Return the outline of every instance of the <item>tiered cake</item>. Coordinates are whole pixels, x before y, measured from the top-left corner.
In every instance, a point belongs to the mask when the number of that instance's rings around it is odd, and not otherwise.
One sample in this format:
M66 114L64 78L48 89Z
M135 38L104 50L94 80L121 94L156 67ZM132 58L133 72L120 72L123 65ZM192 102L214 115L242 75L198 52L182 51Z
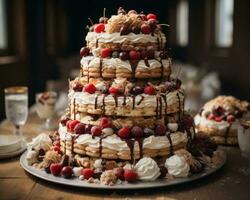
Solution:
M132 10L127 13L120 7L117 15L113 15L110 19L104 17L100 17L100 23L91 26L86 38L87 45L80 50L81 60L81 69L78 77L69 82L69 110L61 119L58 132L51 136L53 143L52 150L47 151L44 158L40 156L41 152L37 150L51 145L49 140L44 134L34 139L30 144L30 151L27 156L28 162L55 175L62 174L65 178L70 177L73 172L75 176L83 175L83 179L90 180L99 176L101 184L115 184L117 179L133 182L138 179L148 181L153 181L161 175L165 178L166 174L176 177L185 177L192 173L196 173L202 170L208 158L212 156L217 146L206 137L194 136L193 118L184 111L184 92L181 88L181 81L176 77L171 76L171 61L166 50L166 39L157 20L157 16L153 14L144 15ZM41 163L37 163L36 158L43 158ZM67 166L60 171L62 166ZM58 153L64 156L57 156Z

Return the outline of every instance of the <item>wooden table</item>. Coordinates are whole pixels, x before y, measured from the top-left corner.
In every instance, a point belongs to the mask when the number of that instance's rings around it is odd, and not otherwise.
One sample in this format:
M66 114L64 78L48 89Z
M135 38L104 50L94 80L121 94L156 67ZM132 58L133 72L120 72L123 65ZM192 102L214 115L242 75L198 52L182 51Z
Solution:
M0 161L0 200L27 200L31 199L40 200L50 200L54 199L59 200L75 200L86 199L90 200L103 199L158 199L156 200L189 199L206 199L220 200L229 199L250 199L250 161L241 156L239 149L234 147L224 147L225 150L228 156L228 160L225 166L221 170L210 176L194 182L176 186L165 188L125 191L110 191L87 189L82 189L63 186L44 181L34 177L25 172L21 167L19 163L19 157L9 159ZM38 134L38 127L41 122L35 114L31 114L26 125L23 128L24 135L30 140L33 137ZM7 121L3 121L0 126L0 134L9 132L13 129Z

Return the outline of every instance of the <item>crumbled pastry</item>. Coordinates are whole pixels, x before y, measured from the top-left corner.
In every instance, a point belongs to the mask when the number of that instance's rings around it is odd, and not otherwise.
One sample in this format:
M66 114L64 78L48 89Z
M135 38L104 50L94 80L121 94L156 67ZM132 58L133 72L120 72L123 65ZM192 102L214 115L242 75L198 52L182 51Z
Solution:
M77 164L80 166L84 167L85 168L91 168L93 165L94 161L92 161L88 158L90 157L82 157L78 155L75 155L74 159L75 159Z
M38 154L39 153L33 150L28 150L26 157L26 158L28 165L32 165L37 162L38 162L37 158Z
M188 164L185 159L182 156L174 155L167 159L166 158L165 166L167 169L169 174L175 177L187 177L189 173L190 169L189 165Z
M55 163L59 163L61 159L61 155L54 151L47 151L43 160L41 163L35 163L34 166L40 169L43 169L49 166L50 164Z
M106 170L113 170L111 169L117 168L117 162L115 161L106 161L104 166Z
M216 150L213 155L212 159L212 163L216 166L219 165L224 161L225 157L225 152L221 150Z
M112 170L107 170L103 172L100 178L100 180L101 184L108 185L113 185L115 184L117 180L117 176L115 174Z
M52 145L52 141L50 137L46 133L42 133L37 136L38 137L33 138L31 142L27 144L28 148L29 149L31 150L32 149L36 151L40 151L38 150L43 149L44 151L48 151Z
M92 178L90 178L86 181L89 183L100 184L100 181L97 179L90 177Z

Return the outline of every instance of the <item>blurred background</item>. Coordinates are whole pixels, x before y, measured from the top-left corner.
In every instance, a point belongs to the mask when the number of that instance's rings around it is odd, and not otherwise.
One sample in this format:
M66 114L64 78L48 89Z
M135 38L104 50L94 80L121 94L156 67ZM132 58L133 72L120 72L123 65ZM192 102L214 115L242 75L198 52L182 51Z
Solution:
M4 107L3 88L16 85L28 85L29 91L30 105L34 103L34 97L35 93L46 90L67 91L68 78L72 78L78 74L80 63L79 49L85 44L84 39L87 31L85 27L89 24L88 17L96 22L102 14L105 6L107 17L116 12L120 5L127 10L133 9L147 13L151 12L157 14L159 21L164 24L169 24L170 28L163 28L168 40L167 45L174 62L174 67L182 67L180 75L183 80L192 105L192 100L197 98L208 99L219 93L233 95L242 99L250 100L250 37L250 1L245 0L119 0L47 0L0 0L0 103L0 119L4 119Z

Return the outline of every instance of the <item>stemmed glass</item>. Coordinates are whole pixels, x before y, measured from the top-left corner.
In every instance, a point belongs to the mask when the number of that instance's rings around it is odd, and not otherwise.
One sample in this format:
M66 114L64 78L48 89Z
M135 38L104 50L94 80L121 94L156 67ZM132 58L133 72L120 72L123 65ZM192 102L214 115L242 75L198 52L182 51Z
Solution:
M22 134L20 130L20 127L25 124L28 116L28 87L18 86L16 87L9 87L4 89L5 95L5 110L7 119L13 123L15 127L15 129L14 134L20 137L22 137Z
M56 92L48 91L49 92L44 92L36 94L36 111L39 117L45 121L42 127L40 128L47 130L52 130L56 127L51 123L51 121L55 115L55 107L57 99L57 94Z

